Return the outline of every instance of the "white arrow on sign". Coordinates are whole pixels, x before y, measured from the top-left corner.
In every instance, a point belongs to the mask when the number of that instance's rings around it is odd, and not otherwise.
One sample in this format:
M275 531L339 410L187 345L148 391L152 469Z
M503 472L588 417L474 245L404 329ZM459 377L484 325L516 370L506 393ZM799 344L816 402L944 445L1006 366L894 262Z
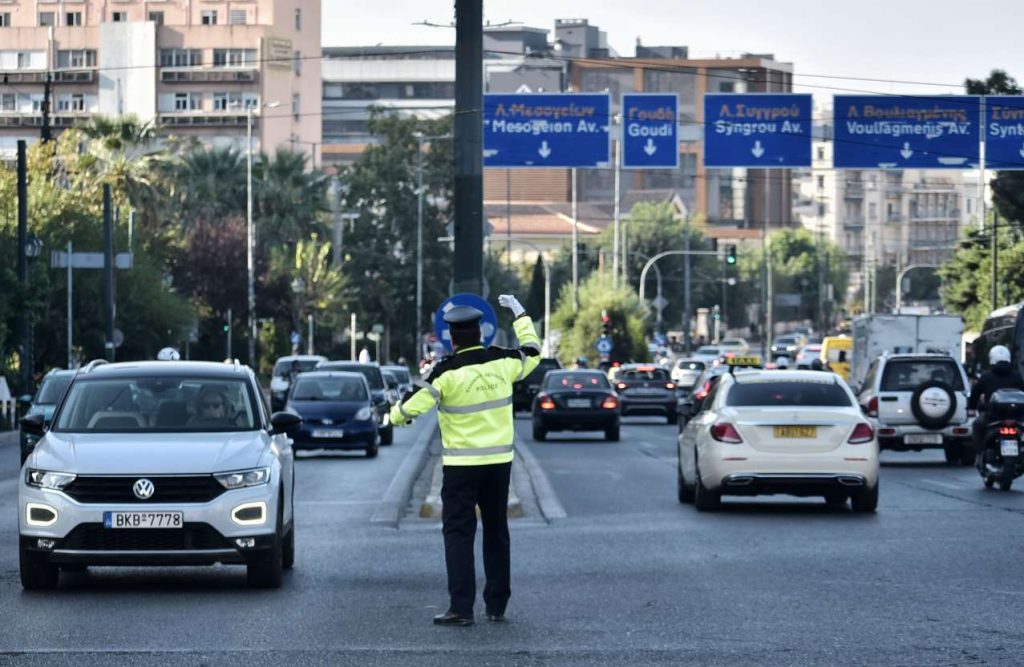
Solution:
M546 140L542 142L541 146L538 150L539 155L540 154L542 158L546 158L550 156L552 152L548 145Z
M751 151L755 158L759 158L763 155L765 151L761 144L759 140L755 142L755 144Z
M649 156L653 156L653 155L657 150L657 146L653 142L652 138L648 138L647 142L643 149L645 153Z
M1022 147L1020 151L1019 152L1022 157L1024 157L1024 144L1022 144Z
M905 142L901 151L901 156L905 159L909 159L913 156L914 152L909 146L909 142Z

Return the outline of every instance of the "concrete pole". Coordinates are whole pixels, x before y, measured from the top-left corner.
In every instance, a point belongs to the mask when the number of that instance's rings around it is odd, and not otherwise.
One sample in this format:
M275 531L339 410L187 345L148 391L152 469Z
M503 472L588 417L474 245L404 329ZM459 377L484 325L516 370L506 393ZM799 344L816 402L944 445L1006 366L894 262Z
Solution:
M455 0L456 29L456 80L454 133L455 137L454 156L454 287L456 292L482 293L483 281L483 230L482 145L483 61L482 52L483 8L481 0Z
M578 223L577 216L578 212L577 203L577 168L571 169L571 197L572 231L572 248L571 252L572 260L572 283L573 305L574 313L579 311L579 296L578 243Z
M614 165L614 192L613 196L614 206L613 219L614 233L613 250L612 285L614 290L619 286L620 266L620 239L621 235L620 204L620 190L621 166L620 153L621 137L616 136L614 140L614 151L613 155Z

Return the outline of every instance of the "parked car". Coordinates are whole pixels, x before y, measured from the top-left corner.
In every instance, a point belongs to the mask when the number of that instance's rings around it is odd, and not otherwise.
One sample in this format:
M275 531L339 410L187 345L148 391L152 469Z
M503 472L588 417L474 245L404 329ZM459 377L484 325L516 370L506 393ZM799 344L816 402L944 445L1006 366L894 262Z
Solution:
M48 427L50 423L57 405L71 382L77 371L69 370L53 369L45 375L36 392L31 398L29 406L23 416L31 416L40 413L43 417L44 427ZM20 463L24 462L36 444L38 437L23 430L20 433Z
M542 358L536 368L522 380L513 384L513 411L529 410L546 374L550 371L560 369L561 365L557 358Z
M414 387L409 370L406 366L396 365L386 365L381 367L383 372L389 372L393 374L398 381L399 385L399 397L404 396L408 393L413 391Z
M962 365L949 356L941 354L883 354L869 366L858 394L858 402L877 430L880 450L919 451L926 449L943 449L948 464L972 465L975 459L972 436L972 421L967 412L968 381Z
M380 445L392 445L394 428L390 421L389 413L393 404L380 367L374 363L362 363L350 361L322 361L315 370L322 371L343 371L360 373L365 377L371 393L371 398L374 408L381 438Z
M279 587L283 571L294 563L294 457L289 435L302 421L295 413L269 413L254 372L238 364L154 361L111 364L93 362L75 376L47 431L41 413L22 419L22 428L41 438L22 467L18 495L20 581L25 589L52 589L58 585L61 568L99 566L246 564L248 583L256 587Z
M370 389L365 378L361 373L331 371L311 371L298 376L289 394L286 409L302 417L302 424L292 437L295 450L322 449L348 450L362 449L368 458L376 458L380 439Z
M675 386L667 370L658 366L646 364L628 364L623 366L615 385L620 405L621 416L638 415L650 415L665 416L668 423L676 422L677 412Z
M671 379L677 385L677 394L687 392L693 387L701 373L706 368L707 364L703 361L693 358L683 358L676 361L670 375Z
M618 441L620 433L620 417L619 400L605 374L598 370L554 370L546 374L540 391L534 399L532 408L533 426L533 440L544 441L550 431L603 431L607 441Z
M275 411L283 410L293 377L299 373L313 370L321 361L326 361L326 357L315 355L291 355L278 358L274 366L270 383L271 409Z

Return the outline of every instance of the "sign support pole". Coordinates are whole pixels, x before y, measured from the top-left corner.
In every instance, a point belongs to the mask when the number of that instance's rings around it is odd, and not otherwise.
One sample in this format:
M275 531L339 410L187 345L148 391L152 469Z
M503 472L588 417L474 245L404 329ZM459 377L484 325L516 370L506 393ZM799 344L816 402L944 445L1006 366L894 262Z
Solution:
M67 267L67 357L68 369L74 368L73 361L73 330L72 326L73 320L73 274L72 269L73 259L73 243L68 240L67 249L68 256Z
M574 313L579 311L579 298L578 293L579 285L578 262L578 247L577 194L577 168L571 169L571 202L572 224L572 275L573 309Z
M613 158L614 162L614 209L613 218L614 230L612 284L614 290L619 287L620 266L620 237L621 233L620 204L621 152L621 134L615 137Z
M114 271L113 230L111 189L109 184L104 184L102 193L103 204L104 246L104 288L106 317L105 346L106 357L109 362L115 361L114 330L114 298L113 283ZM73 261L70 256L68 262Z
M483 81L482 52L483 8L480 0L455 0L456 26L456 78L454 136L454 229L453 280L455 293L467 292L481 295L483 284L483 112Z

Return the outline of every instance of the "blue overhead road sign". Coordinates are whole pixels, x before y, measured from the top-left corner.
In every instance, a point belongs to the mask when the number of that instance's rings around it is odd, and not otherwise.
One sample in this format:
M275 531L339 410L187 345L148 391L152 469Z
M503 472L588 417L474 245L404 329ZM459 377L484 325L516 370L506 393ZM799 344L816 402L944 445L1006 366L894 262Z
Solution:
M435 313L435 333L438 340L442 343L449 353L453 351L450 332L448 323L444 322L443 317L448 311L457 306L471 306L483 312L483 317L480 321L482 344L488 347L493 341L497 332L497 317L495 311L486 300L476 294L468 293L460 293L450 297L442 303Z
M985 158L986 168L998 170L1024 170L1024 96L987 96L984 98L986 122L984 139L985 143Z
M811 166L812 110L811 95L797 94L710 94L705 96L704 113L704 162L706 167L786 168Z
M610 166L610 99L608 94L575 93L570 94L484 94L483 135L484 167L529 168L560 167L594 168Z
M976 96L844 96L834 96L834 168L904 169L913 168L963 169L978 166L980 150L980 98Z
M641 94L623 94L622 99L622 125L623 129L622 146L623 168L677 168L679 163L678 98L677 94L643 93Z

